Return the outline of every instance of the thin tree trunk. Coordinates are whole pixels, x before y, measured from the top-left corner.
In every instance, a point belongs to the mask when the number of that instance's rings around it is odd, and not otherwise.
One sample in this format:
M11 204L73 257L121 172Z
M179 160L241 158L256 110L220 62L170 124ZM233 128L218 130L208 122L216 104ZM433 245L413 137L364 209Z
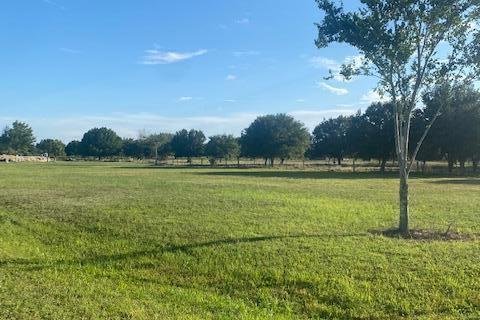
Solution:
M461 175L465 175L466 171L465 164L466 161L465 160L461 160L460 163L460 169Z
M448 172L451 173L453 172L454 162L452 159L448 159Z
M399 198L400 210L399 229L400 233L406 236L409 232L409 194L408 177L407 166L405 162L401 160L400 169L400 179Z
M386 160L385 158L381 160L380 168L380 172L383 173L385 173L386 169L387 158Z
M399 114L397 114L396 131L396 142L399 172L399 178L400 182L399 189L399 232L404 236L408 236L409 232L409 188L408 181L410 169L408 158L409 135L410 115L404 115L403 117Z

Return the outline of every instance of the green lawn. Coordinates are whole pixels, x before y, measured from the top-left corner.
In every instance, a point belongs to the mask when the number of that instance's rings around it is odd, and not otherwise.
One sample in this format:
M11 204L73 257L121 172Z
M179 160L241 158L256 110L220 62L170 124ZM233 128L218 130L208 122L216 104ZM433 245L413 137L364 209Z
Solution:
M60 163L56 164L12 164L0 166L0 319L362 319L480 319L480 239L460 241L419 241L395 239L372 234L370 230L382 230L396 225L397 181L394 176L300 171L214 169L164 169L121 164ZM480 179L412 178L412 227L445 230L451 224L455 230L470 234L480 234Z

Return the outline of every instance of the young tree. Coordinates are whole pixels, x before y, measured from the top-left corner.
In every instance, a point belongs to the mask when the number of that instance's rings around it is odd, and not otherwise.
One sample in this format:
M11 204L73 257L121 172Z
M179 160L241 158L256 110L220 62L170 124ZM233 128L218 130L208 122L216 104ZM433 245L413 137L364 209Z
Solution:
M286 159L298 157L303 157L310 141L310 136L308 131L303 124L287 114L277 114L258 117L248 128L244 130L240 139L243 154L250 157L263 157L265 161L270 160L270 164L273 166L275 158L280 158L282 162Z
M348 142L348 137L347 135L349 131L351 122L351 117L338 116L337 118L324 121L317 126L313 131L312 152L311 152L314 157L322 157L324 156L336 159L339 166L340 165L351 147Z
M202 131L191 129L193 130L188 131L184 129L177 132L172 138L170 143L171 149L176 157L187 157L189 163L191 163L193 157L197 157L203 154L204 143L206 139Z
M36 146L38 152L48 154L49 157L58 157L65 156L65 145L62 141L55 139L43 139L45 140L41 140Z
M331 0L316 0L319 8L326 13L323 21L318 24L318 36L316 43L319 48L323 48L335 42L348 44L358 49L363 58L362 64L345 64L340 73L347 78L357 75L373 76L377 77L380 91L388 95L395 107L395 128L396 152L399 164L400 180L399 200L400 204L399 231L406 236L409 232L409 189L408 180L410 171L421 146L428 133L431 123L427 127L410 158L408 150L410 133L411 116L423 91L430 85L438 82L440 78L456 81L468 79L477 75L480 62L480 33L472 28L479 24L479 0L410 0L402 1L380 0L362 0L360 9L348 12L341 2L337 4ZM433 116L432 123L437 118Z
M217 135L210 137L208 142L205 147L205 155L210 157L212 165L213 163L214 165L217 159L223 159L228 160L239 157L240 151L240 147L236 138L231 135Z
M32 128L28 124L18 121L14 121L11 127L6 127L3 133L0 137L0 145L2 146L3 152L19 154L20 155L25 155L32 154L35 148L34 144L36 139L34 137Z
M82 146L81 149L84 156L94 156L99 158L112 156L117 155L120 153L122 146L122 140L113 130L103 127L101 128L96 128L92 129L85 133L83 137L81 142Z
M82 149L82 145L80 141L74 140L67 144L65 148L65 152L67 156L80 156L83 154Z

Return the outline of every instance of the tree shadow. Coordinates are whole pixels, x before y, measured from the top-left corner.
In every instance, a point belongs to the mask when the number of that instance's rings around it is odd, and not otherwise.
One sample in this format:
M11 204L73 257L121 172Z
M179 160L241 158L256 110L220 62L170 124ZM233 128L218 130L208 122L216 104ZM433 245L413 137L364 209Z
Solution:
M444 184L463 185L480 185L480 178L466 178L462 179L451 179L439 180L431 181L431 183L438 184Z
M355 237L360 237L369 236L369 233L353 233L349 234L334 234L292 235L264 236L237 238L231 238L214 240L196 243L179 245L169 245L147 250L141 250L123 253L107 255L97 255L80 259L47 261L35 259L10 259L0 260L0 268L13 265L18 266L25 267L24 270L37 271L51 268L75 266L80 267L90 265L103 265L145 257L155 257L167 253L176 253L180 252L187 253L191 253L194 249L218 246L243 244L286 239L306 238L332 238Z
M260 171L256 170L246 170L242 171L238 170L239 171L221 171L199 172L196 174L201 175L215 176L232 177L240 177L263 178L275 178L298 179L346 179L350 180L359 179L396 179L398 175L394 174L388 173L383 174L375 172L357 172L359 173L347 172L321 171L315 171L271 170L264 170Z

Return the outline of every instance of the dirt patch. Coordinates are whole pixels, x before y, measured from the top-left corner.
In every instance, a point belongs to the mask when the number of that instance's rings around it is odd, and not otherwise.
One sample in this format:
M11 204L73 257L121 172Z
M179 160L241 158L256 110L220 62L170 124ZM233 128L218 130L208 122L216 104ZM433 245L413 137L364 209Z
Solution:
M468 234L462 233L455 231L449 229L445 231L436 230L420 229L413 229L406 235L402 234L398 229L390 229L386 230L370 230L369 232L376 235L379 235L391 238L404 239L416 240L425 241L467 241L479 239L479 235L473 234Z

